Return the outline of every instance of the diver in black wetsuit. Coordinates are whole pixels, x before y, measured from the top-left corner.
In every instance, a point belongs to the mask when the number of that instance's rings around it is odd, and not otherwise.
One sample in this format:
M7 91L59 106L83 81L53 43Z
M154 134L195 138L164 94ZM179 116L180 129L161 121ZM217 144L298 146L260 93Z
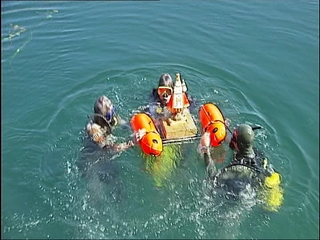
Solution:
M209 151L205 152L204 156L208 174L210 178L213 182L213 186L224 190L228 195L233 197L233 199L238 199L240 192L244 190L248 184L252 187L256 189L262 188L269 189L268 191L277 191L272 193L277 198L270 199L272 198L266 199L267 203L271 205L272 209L281 205L283 196L282 195L282 191L279 187L281 180L281 175L276 171L274 169L262 152L253 146L254 136L254 130L262 128L260 127L252 127L246 124L241 124L234 130L229 146L235 152L232 161L226 166L218 170L216 168L214 162L210 155Z

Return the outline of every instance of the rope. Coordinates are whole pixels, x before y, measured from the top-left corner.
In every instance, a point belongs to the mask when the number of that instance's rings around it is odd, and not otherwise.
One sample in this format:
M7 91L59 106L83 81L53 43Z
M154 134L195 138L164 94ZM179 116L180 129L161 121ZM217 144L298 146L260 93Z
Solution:
M202 137L198 135L195 136L186 138L184 138L170 139L166 139L162 140L163 145L171 144L176 143L180 143L187 142L199 139Z

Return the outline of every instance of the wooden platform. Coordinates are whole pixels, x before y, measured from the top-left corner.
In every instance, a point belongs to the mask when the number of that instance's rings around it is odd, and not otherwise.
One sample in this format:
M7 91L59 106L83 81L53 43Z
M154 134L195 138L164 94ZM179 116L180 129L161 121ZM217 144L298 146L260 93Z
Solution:
M181 120L174 120L170 118L171 119L165 121L161 120L160 121L159 127L160 133L163 139L169 139L184 138L193 137L197 135L197 128L195 124L191 114L188 109L185 109L181 116Z

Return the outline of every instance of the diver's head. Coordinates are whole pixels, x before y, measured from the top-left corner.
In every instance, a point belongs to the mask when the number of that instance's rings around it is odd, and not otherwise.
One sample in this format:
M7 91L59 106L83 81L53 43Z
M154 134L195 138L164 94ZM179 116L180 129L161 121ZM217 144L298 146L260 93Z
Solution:
M157 92L159 97L160 101L165 105L169 102L171 95L173 91L173 81L171 77L168 73L166 73L161 75L159 80Z
M94 113L102 115L107 121L109 124L114 125L113 123L115 120L114 121L115 115L115 108L110 99L103 95L104 96L101 96L95 101L94 106ZM102 125L101 123L100 125Z
M240 124L234 131L231 140L229 144L229 147L237 152L237 154L243 157L255 158L255 154L252 147L253 147L254 133L253 128L247 124Z

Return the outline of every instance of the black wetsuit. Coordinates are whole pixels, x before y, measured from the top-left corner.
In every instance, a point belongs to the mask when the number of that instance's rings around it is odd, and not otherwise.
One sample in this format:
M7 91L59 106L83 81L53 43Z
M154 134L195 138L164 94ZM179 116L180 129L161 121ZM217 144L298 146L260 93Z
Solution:
M232 196L233 199L237 199L241 191L245 190L248 184L254 188L261 186L265 177L270 176L271 172L274 171L268 161L264 154L255 148L253 148L255 154L254 158L245 157L240 154L236 154L231 162L226 166L216 171L214 163L210 156L206 154L204 155L208 173L210 180L215 188L221 189L225 192L228 197Z
M255 157L254 158L250 158L242 155L240 154L236 154L230 164L239 164L251 167L255 169L256 171L263 172L266 170L268 163L267 159L263 153L256 148L253 148L254 153Z

